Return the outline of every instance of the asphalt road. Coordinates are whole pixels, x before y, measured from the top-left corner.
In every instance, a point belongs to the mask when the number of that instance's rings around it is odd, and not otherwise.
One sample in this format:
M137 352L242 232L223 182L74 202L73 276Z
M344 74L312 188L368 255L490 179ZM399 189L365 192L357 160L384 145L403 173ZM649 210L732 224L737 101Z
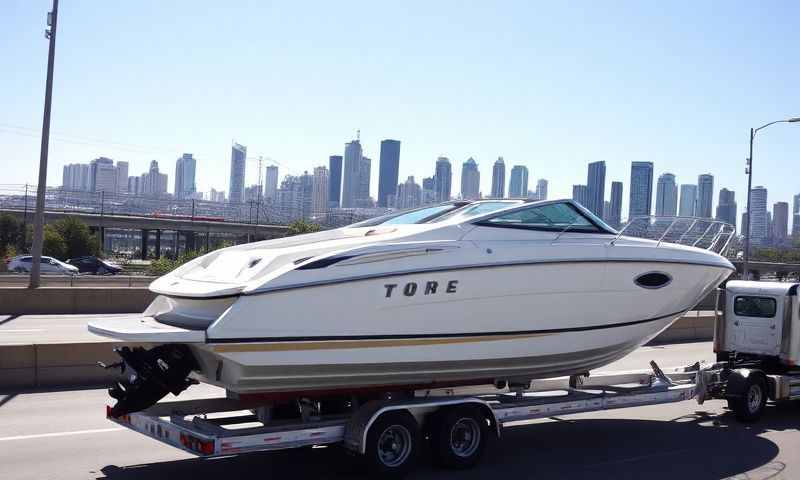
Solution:
M94 315L81 314L77 315L0 315L0 345L29 344L110 342L110 339L90 333L87 328L87 322L93 318L126 317L132 317L141 316L141 314L100 314Z
M605 479L800 479L800 432L800 406L793 404L770 406L761 422L754 425L740 425L718 400L700 406L689 400L682 403L567 416L538 421L533 425L505 429L503 439L491 443L481 464L473 470L456 472L433 469L424 461L413 478L496 478L499 474L510 478ZM298 478L369 478L360 473L354 460L335 448L253 454L201 460L105 421L103 408L108 399L104 390L84 390L0 395L0 479L157 479ZM665 367L711 357L709 342L644 348L603 370L623 370L643 368L652 358ZM220 394L220 390L194 386L188 391L195 395Z

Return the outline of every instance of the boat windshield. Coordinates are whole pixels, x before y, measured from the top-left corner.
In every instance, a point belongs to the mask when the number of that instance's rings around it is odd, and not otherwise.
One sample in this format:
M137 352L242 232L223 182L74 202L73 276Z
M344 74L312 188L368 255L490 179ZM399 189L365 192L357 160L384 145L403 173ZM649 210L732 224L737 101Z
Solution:
M454 218L465 219L484 214L489 213L505 208L523 203L523 199L518 201L493 201L481 202L465 206L456 210L452 211L428 221L427 223L436 223L446 221Z
M397 212L356 223L347 228L369 227L369 226L397 224L411 224L424 223L461 207L461 204L453 203L444 204L412 210Z

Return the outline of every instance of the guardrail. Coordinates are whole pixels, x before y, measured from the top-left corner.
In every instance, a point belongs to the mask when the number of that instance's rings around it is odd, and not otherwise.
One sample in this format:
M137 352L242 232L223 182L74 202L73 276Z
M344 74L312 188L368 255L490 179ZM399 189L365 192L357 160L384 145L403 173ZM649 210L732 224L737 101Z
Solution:
M143 288L148 287L151 282L157 278L153 276L103 275L98 276L94 275L41 275L41 287L90 287ZM0 274L0 288L5 287L26 287L29 283L29 274L4 273L6 274Z

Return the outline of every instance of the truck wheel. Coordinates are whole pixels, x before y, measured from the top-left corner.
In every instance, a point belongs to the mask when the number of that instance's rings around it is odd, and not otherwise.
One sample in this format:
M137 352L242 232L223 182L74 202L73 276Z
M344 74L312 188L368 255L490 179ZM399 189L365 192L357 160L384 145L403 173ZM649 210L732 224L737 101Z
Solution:
M742 422L756 422L761 416L765 408L767 399L767 394L764 381L760 376L752 375L747 377L742 394L738 397L729 399L729 406L734 412L737 419Z
M471 467L478 463L481 457L488 439L488 426L486 418L477 408L465 406L445 410L434 418L435 423L432 428L432 443L434 450L434 458L439 465L449 468L462 469Z
M417 460L422 438L418 424L414 417L406 411L392 411L383 414L371 425L367 435L367 441L364 459L371 470L380 475L398 478L404 476L415 466Z

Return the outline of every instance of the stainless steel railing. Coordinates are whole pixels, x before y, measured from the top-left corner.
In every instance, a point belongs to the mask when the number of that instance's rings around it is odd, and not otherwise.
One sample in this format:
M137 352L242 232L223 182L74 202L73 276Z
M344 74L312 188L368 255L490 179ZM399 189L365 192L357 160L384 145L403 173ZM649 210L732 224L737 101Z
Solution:
M649 239L657 241L659 246L663 243L669 243L685 245L706 249L724 255L736 233L735 227L729 223L708 218L677 216L638 216L628 220L627 224L621 229L611 242L613 246L622 236Z

